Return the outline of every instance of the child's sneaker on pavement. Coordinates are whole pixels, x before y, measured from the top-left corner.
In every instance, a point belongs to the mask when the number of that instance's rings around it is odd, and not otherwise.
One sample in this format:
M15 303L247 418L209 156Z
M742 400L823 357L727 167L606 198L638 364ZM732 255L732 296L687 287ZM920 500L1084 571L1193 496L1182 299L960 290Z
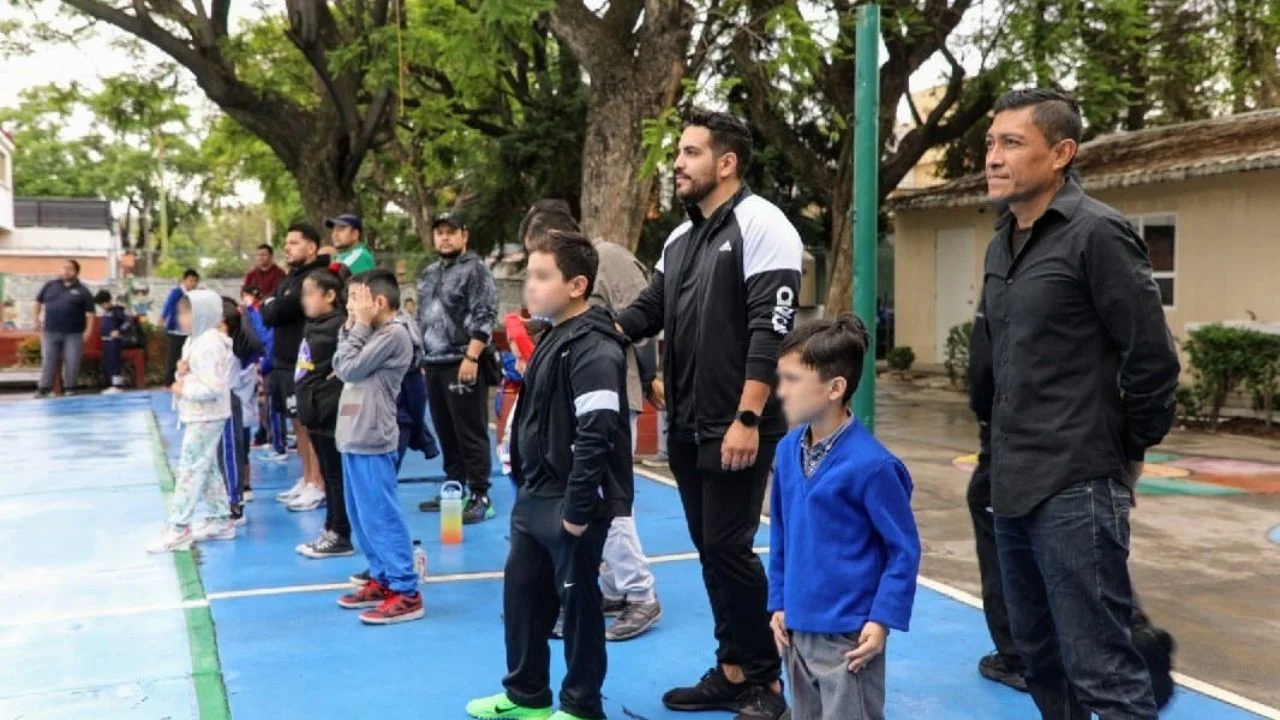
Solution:
M209 541L234 540L236 536L236 526L234 520L224 521L206 521L194 529L192 533L195 541L202 542Z
M370 581L371 577L371 572L367 569L365 570L354 574L349 577L349 582L356 587L362 587Z
M388 625L417 620L425 617L425 608L421 593L403 594L390 591L383 602L375 608L366 611L358 616L361 622L371 625Z
M167 553L190 549L194 541L194 537L189 527L183 528L176 528L170 525L163 532L160 538L148 548L148 552L154 554Z
M346 609L355 609L374 608L380 605L391 595L390 590L374 580L370 580L354 592L341 596L337 601L338 605Z
M275 499L279 502L287 504L297 497L307 485L305 479L300 477L291 488L276 495Z
M324 506L326 499L324 491L316 486L310 485L306 485L302 491L291 501L287 505L288 510L292 512L307 512L312 511Z
M662 617L662 607L655 597L655 601L644 603L640 602L628 603L619 616L606 630L606 639L610 641L623 641L635 638L650 630Z
M504 692L488 697L475 699L467 703L465 708L468 715L479 720L544 720L550 718L554 712L550 706L543 708L531 708L522 706L510 700Z
M246 486L243 490L241 496L242 503L248 503L253 501L254 497L254 491L252 487Z
M287 461L289 457L287 452L277 452L272 448L268 447L260 456L261 461L276 463L288 462Z
M467 501L462 513L462 520L464 525L475 524L496 517L496 513L489 498L483 495L472 495Z
M323 559L349 556L354 555L355 550L350 541L341 537L336 532L325 530L315 541L302 545L297 549L300 554L313 559Z
M629 604L626 598L612 598L604 597L602 605L603 615L608 618L619 617Z

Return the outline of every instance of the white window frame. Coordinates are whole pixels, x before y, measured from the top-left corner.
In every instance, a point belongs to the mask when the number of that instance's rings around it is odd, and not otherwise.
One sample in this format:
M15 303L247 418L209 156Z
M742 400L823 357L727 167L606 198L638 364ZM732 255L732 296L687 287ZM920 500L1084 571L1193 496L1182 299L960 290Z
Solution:
M1158 271L1152 270L1152 278L1158 280L1171 280L1173 284L1173 290L1174 300L1173 304L1164 304L1162 299L1162 307L1167 311L1175 311L1179 295L1177 273L1180 263L1180 250L1182 243L1180 234L1178 230L1178 217L1176 213L1169 212L1165 213L1154 212L1128 216L1128 220L1132 223L1139 236L1145 240L1144 229L1147 221L1152 220L1169 221L1175 229L1173 256L1174 269L1170 271Z

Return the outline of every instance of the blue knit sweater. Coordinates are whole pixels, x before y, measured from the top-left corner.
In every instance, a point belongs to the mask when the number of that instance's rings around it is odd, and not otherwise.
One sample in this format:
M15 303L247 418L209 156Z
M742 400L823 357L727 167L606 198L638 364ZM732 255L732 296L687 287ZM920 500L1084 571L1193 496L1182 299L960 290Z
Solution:
M771 541L769 571L769 610L785 612L787 625L791 630L825 634L856 633L868 620L906 632L914 600L921 547L910 503L912 481L904 465L856 421L843 431L811 477L804 476L800 454L808 426L792 430L777 448L771 500Z

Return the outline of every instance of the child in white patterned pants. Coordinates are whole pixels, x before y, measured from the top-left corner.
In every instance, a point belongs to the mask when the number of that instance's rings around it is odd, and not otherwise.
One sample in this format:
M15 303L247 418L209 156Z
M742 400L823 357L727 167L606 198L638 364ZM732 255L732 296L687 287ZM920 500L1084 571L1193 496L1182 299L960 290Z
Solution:
M236 529L231 516L227 492L218 464L219 443L226 420L231 416L230 373L233 359L231 338L227 335L222 300L216 293L206 290L193 290L179 302L179 326L190 332L178 368L178 377L172 387L179 417L185 427L178 465L175 474L175 486L168 524L159 541L148 550L158 553L189 549L193 541L234 539ZM193 531L191 525L197 503L203 496L209 517L201 527Z

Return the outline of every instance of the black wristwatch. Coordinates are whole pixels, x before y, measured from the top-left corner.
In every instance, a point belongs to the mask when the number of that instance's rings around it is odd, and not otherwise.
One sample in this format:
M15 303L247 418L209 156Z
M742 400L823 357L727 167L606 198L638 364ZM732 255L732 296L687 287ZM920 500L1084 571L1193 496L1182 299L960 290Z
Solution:
M757 427L760 419L758 414L750 410L739 410L736 416L736 420L741 423L744 427L751 428Z

